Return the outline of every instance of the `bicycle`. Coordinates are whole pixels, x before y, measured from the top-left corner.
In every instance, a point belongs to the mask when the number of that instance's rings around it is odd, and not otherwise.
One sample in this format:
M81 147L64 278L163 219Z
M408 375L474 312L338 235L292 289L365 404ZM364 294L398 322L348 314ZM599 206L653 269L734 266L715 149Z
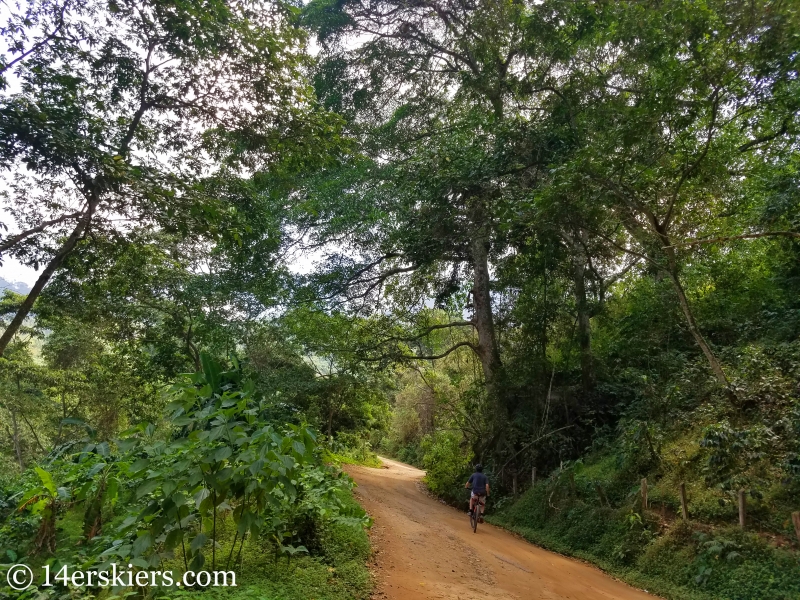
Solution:
M476 533L478 522L482 520L483 510L485 507L485 496L477 496L477 498L472 511L470 515L470 524L473 530L473 533Z

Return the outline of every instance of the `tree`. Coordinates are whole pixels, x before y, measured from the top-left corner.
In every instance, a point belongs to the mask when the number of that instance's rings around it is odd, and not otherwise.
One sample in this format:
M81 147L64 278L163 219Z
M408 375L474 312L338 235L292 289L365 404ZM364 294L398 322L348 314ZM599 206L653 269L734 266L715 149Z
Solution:
M10 345L8 355L0 358L0 406L8 416L8 420L3 419L3 425L11 442L13 456L20 469L24 470L28 457L44 450L37 428L33 425L46 407L42 406L43 390L43 369L34 359L35 346L39 332L36 327L27 324L20 329ZM0 302L0 315L4 319L17 311L24 297L6 289Z
M516 196L535 182L551 141L539 128L539 111L561 102L555 82L566 51L558 18L552 18L547 7L530 9L517 2L451 2L330 3L317 1L307 8L307 17L328 52L316 80L322 100L352 116L351 127L372 162L353 161L352 173L367 175L353 186L345 175L340 178L342 197L332 206L324 206L325 196L317 195L314 210L322 225L316 232L318 242L347 239L354 261L339 260L338 277L330 273L326 292L331 298L346 291L350 302L377 297L392 279L402 280L391 288L414 286L416 293L394 294L410 308L423 306L425 298L434 298L441 306L464 286L469 290L475 341L466 341L480 358L484 379L501 423L507 410L502 397L502 359L496 331L491 264L508 249L501 231ZM362 223L330 218L332 212L361 215ZM343 201L359 205L361 212L341 208ZM452 325L463 327L463 318Z
M33 16L17 28L15 16L4 30L9 54L3 59L7 84L0 99L0 163L12 177L6 199L20 231L4 238L0 251L43 271L0 339L1 354L50 279L81 244L90 244L97 236L115 243L127 238L131 227L153 228L185 235L233 234L229 217L233 209L222 197L208 193L203 179L231 180L245 169L251 174L284 160L280 153L333 132L326 117L307 117L312 106L299 71L304 61L302 32L291 25L292 10L279 2L130 2L62 4L32 0L26 9Z
M358 351L370 338L369 324L360 319L350 319L346 315L335 312L330 314L308 307L293 309L283 315L280 322L286 336L296 344L297 349L304 357L304 364L313 368L313 382L309 382L297 403L304 413L332 441L335 434L344 431L361 431L382 427L389 385L389 373L374 363L363 360Z
M756 10L751 3L709 3L688 12L684 2L669 2L647 8L636 3L618 3L605 15L615 27L597 29L598 38L573 67L574 87L582 91L574 105L584 144L558 175L574 183L572 190L578 198L602 202L627 232L627 239L621 244L603 231L593 231L620 250L644 260L670 279L690 333L720 384L728 389L730 380L697 321L681 277L682 264L691 259L692 247L699 239L716 237L727 227L719 215L735 216L739 202L741 176L751 169L753 149L764 150L769 143L792 143L782 138L793 129L799 105L789 97L796 86L793 62L783 60L793 29L792 16L781 3L764 2ZM795 235L784 231L764 235ZM753 232L743 237L763 235Z

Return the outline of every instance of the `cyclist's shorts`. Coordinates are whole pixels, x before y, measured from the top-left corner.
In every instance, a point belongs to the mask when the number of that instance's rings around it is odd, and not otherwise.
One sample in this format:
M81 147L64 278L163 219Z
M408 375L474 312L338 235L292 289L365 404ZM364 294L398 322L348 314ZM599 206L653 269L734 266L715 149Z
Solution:
M477 493L473 491L471 494L472 497L485 497L487 492Z

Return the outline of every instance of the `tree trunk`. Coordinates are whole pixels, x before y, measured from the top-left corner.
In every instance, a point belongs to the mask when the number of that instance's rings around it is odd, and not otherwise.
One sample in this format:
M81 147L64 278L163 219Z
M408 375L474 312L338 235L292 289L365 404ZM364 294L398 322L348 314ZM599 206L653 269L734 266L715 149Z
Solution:
M713 373L721 385L728 390L729 395L735 400L735 396L730 387L730 383L720 363L700 331L680 280L677 256L667 230L668 225L660 222L652 214L647 217L662 246L667 260L667 274L670 278L677 295L681 309L685 317L689 330L695 341L703 353Z
M490 244L488 219L481 198L473 197L473 202L471 219L473 226L470 248L473 272L473 319L479 343L474 349L480 362L484 378L484 384L489 404L493 413L490 431L485 440L480 440L474 449L476 455L481 455L486 451L496 447L505 433L508 420L508 408L500 386L499 377L502 365L495 331L491 300L491 280L488 259Z
M678 297L679 303L686 319L689 330L691 334L705 356L709 364L712 371L721 385L730 390L730 383L723 369L721 364L715 355L702 334L699 329L679 277L676 258L674 248L668 247L666 251L669 266L668 274ZM666 236L662 236L668 243L670 242Z
M64 260L74 249L89 225L96 204L90 204L85 216L80 219L70 236L44 269L14 317L0 338L0 356L2 356L11 340L17 332L44 288L56 270L60 267Z
M542 365L548 365L547 355L548 333L548 317L549 313L548 304L548 269L547 254L545 251L542 274L543 282L543 289L542 302L543 308L541 316L541 335L540 360Z
M709 364L712 371L720 383L725 387L729 387L729 381L719 361L706 341L700 332L681 284L676 274L670 273L670 278L677 293L680 305L686 319L690 332L705 356Z
M586 293L585 280L586 263L582 252L573 255L573 274L577 315L578 338L580 351L582 388L584 392L589 392L594 389L596 382L593 365L593 358L591 348L591 325Z
M491 302L490 277L488 262L488 253L489 241L485 225L478 223L471 244L471 250L473 266L473 299L475 327L478 335L478 354L481 364L486 384L488 389L497 392L494 388L501 363L495 332Z
M187 352L191 360L193 361L196 373L202 372L202 368L200 355L196 345L192 341L192 331L193 325L190 321L186 336Z
M21 471L24 471L25 467L22 456L20 434L16 411L12 409L11 412L13 431L13 440L14 448L18 463Z

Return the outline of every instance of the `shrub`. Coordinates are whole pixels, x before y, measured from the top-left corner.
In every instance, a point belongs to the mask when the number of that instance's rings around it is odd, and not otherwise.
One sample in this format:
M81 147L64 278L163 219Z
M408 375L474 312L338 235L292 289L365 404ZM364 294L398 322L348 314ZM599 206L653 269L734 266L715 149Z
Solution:
M466 496L464 489L464 483L472 472L472 455L464 452L461 446L461 435L451 431L439 431L424 438L422 444L423 457L422 462L427 473L426 482L431 491L453 504L463 502Z

